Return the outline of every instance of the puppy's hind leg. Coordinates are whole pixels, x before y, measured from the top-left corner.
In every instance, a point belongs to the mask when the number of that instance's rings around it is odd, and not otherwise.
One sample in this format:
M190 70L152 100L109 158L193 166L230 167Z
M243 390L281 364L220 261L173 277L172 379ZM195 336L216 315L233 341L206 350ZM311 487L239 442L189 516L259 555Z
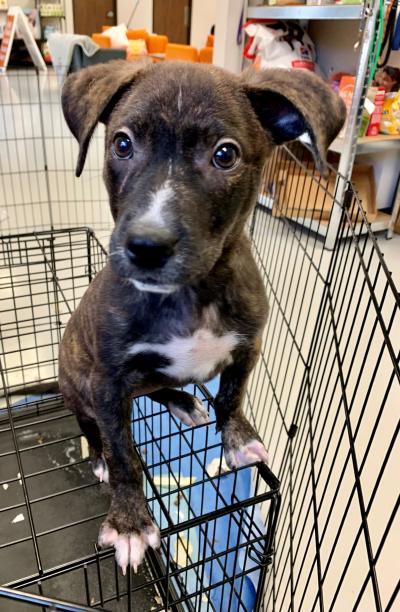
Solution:
M167 407L171 414L175 416L184 424L191 427L207 424L209 421L208 413L200 399L184 391L168 388L164 388L147 395L154 401L158 402Z
M88 441L89 451L89 458L94 475L102 482L109 483L109 474L107 465L103 453L103 446L98 426L95 420L85 414L77 414L77 419L82 432Z

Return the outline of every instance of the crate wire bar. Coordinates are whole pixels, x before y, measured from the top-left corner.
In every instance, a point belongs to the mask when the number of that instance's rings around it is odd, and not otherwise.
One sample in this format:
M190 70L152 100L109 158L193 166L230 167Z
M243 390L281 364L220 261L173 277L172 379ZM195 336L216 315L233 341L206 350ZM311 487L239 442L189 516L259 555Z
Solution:
M252 222L253 251L264 276L271 308L262 357L251 379L247 394L247 410L270 451L273 470L281 480L282 507L278 525L272 571L268 575L262 610L395 610L400 602L395 540L398 533L399 490L397 472L400 459L398 405L400 386L400 297L353 186L348 182L342 209L342 217L334 251L325 251L306 223L309 214L320 223L325 223L320 202L335 198L315 171L306 150L297 147L278 150L266 167L260 202ZM288 208L280 193L282 189L290 190L289 201L302 201L307 190L314 192L307 210ZM282 188L277 178L283 167L289 184Z
M36 594L59 598L61 593L74 594L76 600L83 596L85 605L107 605L126 599L127 609L140 604L143 609L161 610L166 609L215 609L215 602L238 607L247 596L254 603L256 596L254 584L249 595L249 576L257 575L256 585L262 583L266 565L271 561L274 529L279 505L278 482L267 467L260 466L250 489L236 484L242 471L250 484L250 469L221 475L221 440L214 435L215 419L206 427L184 428L164 408L145 398L135 400L133 426L137 451L144 467L147 499L153 518L161 528L162 544L160 552L150 552L145 567L137 576L119 577L111 551L92 550L98 528L107 511L108 494L90 473L81 436L73 415L66 411L59 396L24 398L17 403L8 394L6 408L0 412L2 484L14 488L13 503L1 508L0 517L28 516L21 530L8 530L0 546L0 557L9 559L9 572L21 574L6 577L6 587L33 589ZM54 380L57 362L56 351L62 329L94 274L104 265L105 253L91 230L77 229L11 236L2 239L1 262L2 301L10 320L2 320L1 353L4 390L18 393L21 379L25 385L37 380ZM212 397L205 387L192 387L192 392L203 399L212 413ZM81 540L79 549L63 550L65 539ZM261 516L261 506L268 520L267 531ZM69 584L70 574L74 575L75 589ZM23 335L30 338L28 345L20 340ZM18 562L22 553L26 562Z
M117 572L112 551L99 551L93 544L109 503L107 487L95 482L88 465L86 451L73 416L66 412L59 396L28 397L7 395L36 380L53 381L57 372L57 346L65 324L91 279L105 263L107 241L111 226L106 194L101 180L103 151L101 127L90 145L88 166L79 182L73 177L77 148L64 123L59 102L59 84L55 75L39 76L32 72L20 71L0 80L0 205L2 217L1 294L1 365L6 399L0 418L0 496L14 495L0 505L1 610L30 610L32 605L72 610L94 607L110 610L233 610L297 611L331 610L390 611L400 606L396 540L399 526L398 501L400 354L400 296L353 186L330 167L332 181L326 181L316 171L308 151L299 145L278 148L265 168L258 204L249 226L254 256L263 276L271 309L260 358L250 379L244 409L268 447L271 465L224 474L220 442L213 432L215 383L190 389L210 408L211 426L192 429L180 426L162 407L145 398L135 401L132 423L137 452L144 466L148 505L163 534L160 552L150 552L137 575ZM333 250L327 250L314 231L325 235L329 220L326 213L337 203L342 213ZM337 184L344 184L345 197L336 198ZM24 520L11 523L22 513ZM23 560L17 568L13 558ZM11 599L24 596L24 603Z

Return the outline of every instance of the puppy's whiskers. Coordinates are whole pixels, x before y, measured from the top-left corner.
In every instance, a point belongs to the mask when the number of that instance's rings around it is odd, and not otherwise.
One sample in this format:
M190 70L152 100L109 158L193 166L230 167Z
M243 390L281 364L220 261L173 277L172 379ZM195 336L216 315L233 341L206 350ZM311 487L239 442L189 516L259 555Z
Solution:
M114 251L110 252L108 256L111 257L116 256L120 256L124 254L124 250L123 247L117 247Z

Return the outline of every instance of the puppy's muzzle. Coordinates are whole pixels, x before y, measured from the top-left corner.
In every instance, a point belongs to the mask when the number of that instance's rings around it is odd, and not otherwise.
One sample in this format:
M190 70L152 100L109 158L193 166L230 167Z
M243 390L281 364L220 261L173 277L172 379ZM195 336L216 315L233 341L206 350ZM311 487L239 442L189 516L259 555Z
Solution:
M174 254L177 240L173 235L168 233L148 234L140 232L136 233L130 235L126 243L126 252L129 259L136 267L145 270L152 270L164 267L167 262Z

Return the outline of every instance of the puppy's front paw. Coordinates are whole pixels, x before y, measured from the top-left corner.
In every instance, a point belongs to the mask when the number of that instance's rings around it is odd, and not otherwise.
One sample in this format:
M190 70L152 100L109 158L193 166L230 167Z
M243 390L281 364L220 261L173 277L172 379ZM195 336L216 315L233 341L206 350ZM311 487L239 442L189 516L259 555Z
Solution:
M131 565L136 574L138 567L143 560L147 547L149 546L154 549L158 548L160 544L160 536L158 528L153 523L144 529L134 532L120 533L106 521L102 525L99 534L98 544L102 547L114 547L116 560L125 576L128 565Z
M191 427L207 424L209 421L209 415L202 402L199 398L183 392L180 401L168 402L168 408L171 414L175 416L184 424Z
M114 547L116 560L124 575L129 564L136 571L143 559L148 546L154 549L160 546L160 534L158 528L152 521L148 513L143 495L140 490L131 490L122 496L113 497L110 509L107 516L100 529L98 542L101 547Z
M226 450L224 452L227 465L232 469L234 469L243 466L249 465L256 462L262 462L268 464L268 453L263 443L256 439L254 439L242 445L237 448Z
M243 415L235 415L228 420L222 428L222 439L225 457L227 465L232 469L258 462L262 462L268 464L268 454L266 449L260 438L254 429Z

